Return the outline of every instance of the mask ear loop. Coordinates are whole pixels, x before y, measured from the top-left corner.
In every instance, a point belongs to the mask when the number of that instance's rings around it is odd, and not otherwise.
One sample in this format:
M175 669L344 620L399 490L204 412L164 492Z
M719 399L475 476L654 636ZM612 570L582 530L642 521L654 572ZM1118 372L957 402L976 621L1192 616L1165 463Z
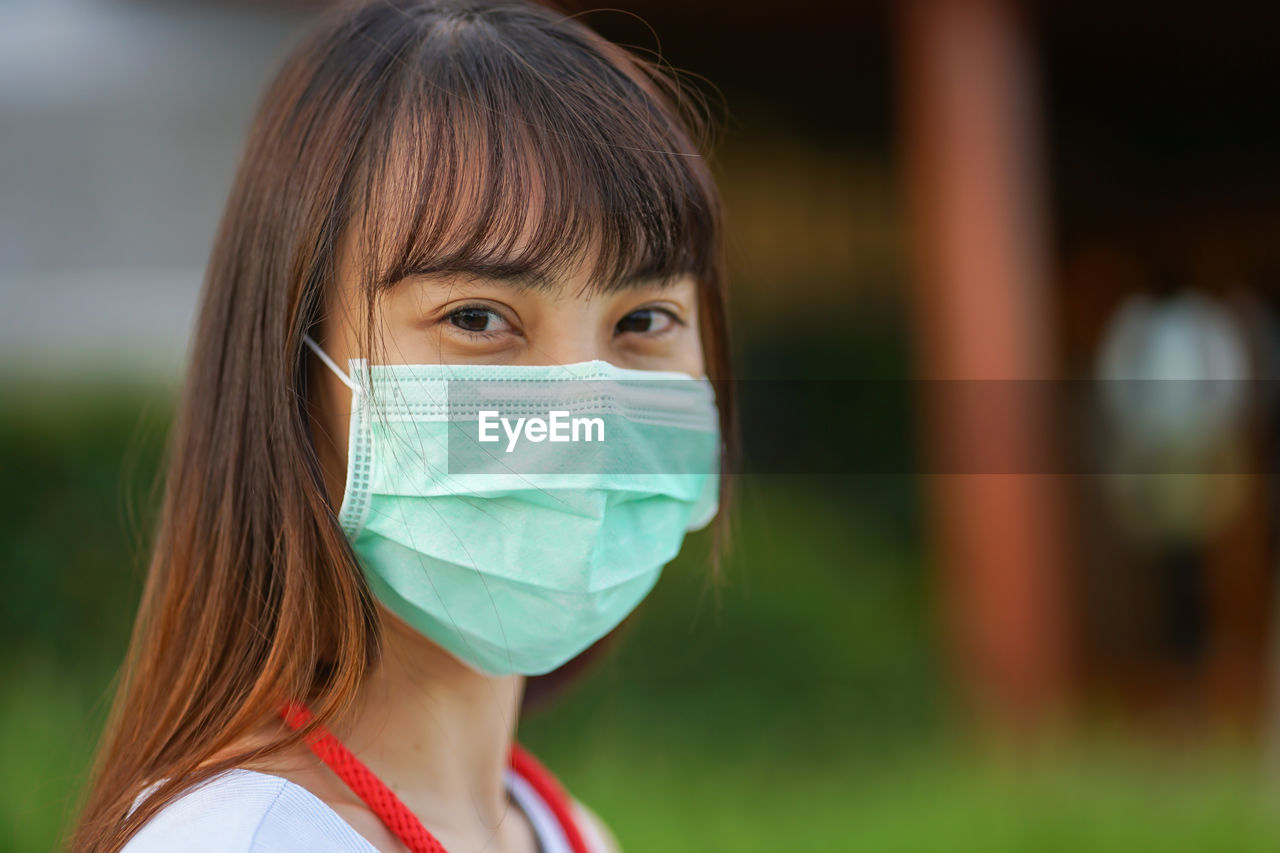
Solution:
M304 333L303 340L316 354L330 370L334 372L341 381L350 388L355 395L359 395L363 392L362 388L349 377L309 335Z

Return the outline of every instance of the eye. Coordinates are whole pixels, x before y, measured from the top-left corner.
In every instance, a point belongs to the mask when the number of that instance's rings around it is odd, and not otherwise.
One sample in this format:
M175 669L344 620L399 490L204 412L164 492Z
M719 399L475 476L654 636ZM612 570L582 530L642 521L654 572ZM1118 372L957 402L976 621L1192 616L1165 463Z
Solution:
M617 323L615 330L618 334L627 333L634 333L654 335L662 334L681 322L672 312L665 309L651 307L639 309L628 314Z
M511 329L510 325L497 310L481 305L468 305L459 308L449 313L446 318L452 325L466 332L474 334L486 334Z

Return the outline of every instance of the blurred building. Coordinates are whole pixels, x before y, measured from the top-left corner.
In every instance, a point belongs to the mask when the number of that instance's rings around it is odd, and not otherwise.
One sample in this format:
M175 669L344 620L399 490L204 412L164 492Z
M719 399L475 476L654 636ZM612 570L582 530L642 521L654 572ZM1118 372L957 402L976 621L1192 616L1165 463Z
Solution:
M1158 546L1135 532L1088 462L1100 448L1086 426L1099 410L1063 382L1093 378L1123 306L1198 295L1237 330L1251 378L1274 376L1280 267L1280 120L1270 95L1279 71L1280 9L1234 0L1205 4L1038 0L877 0L773 2L640 0L587 18L602 33L713 81L724 97L715 161L728 204L740 359L749 371L921 377L919 406L932 466L927 469L946 651L975 708L998 720L1029 720L1100 701L1195 723L1258 720L1272 688L1276 548L1275 414L1256 393L1233 428L1229 490L1194 493L1222 517ZM177 374L203 268L257 94L301 23L324 3L149 0L13 0L0 33L0 351L7 369Z
M1271 689L1276 550L1273 463L1276 423L1265 381L1275 377L1275 318L1280 122L1270 103L1280 64L1267 34L1276 32L1278 11L1253 4L1037 3L957 0L900 3L897 21L904 153L911 204L918 338L927 376L1022 381L995 412L965 397L935 407L934 444L945 452L980 456L986 436L997 435L1030 476L936 477L939 536L958 662L979 704L1001 716L1024 716L1101 700L1140 710L1165 722L1256 725ZM1172 468L1109 457L1129 486L1118 493L1103 464L1119 435L1092 431L1100 389L1068 383L1098 376L1201 384L1185 419L1202 421L1222 391L1243 399L1214 452ZM1138 375L1099 374L1096 367L1118 338L1160 356L1117 361ZM1147 316L1141 329L1121 316L1137 309ZM1165 426L1177 428L1177 411L1161 414ZM1239 358L1214 358L1225 347Z
M0 334L0 363L5 374L174 377L180 369L204 266L258 93L302 14L258 4L235 5L129 2L122 0L13 0L5 4L0 36Z

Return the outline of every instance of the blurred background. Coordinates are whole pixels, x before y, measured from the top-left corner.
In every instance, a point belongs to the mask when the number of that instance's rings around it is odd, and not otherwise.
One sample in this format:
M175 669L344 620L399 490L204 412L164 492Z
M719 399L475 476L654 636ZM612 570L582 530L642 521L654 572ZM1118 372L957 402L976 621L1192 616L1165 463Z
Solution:
M1280 7L1230 0L1215 3L974 0L629 1L587 18L602 33L715 83L727 107L714 154L731 224L732 307L740 375L753 379L877 383L863 430L864 457L917 460L906 465L742 476L735 535L719 589L707 585L708 538L695 536L609 653L571 690L527 715L520 736L634 850L1133 850L1275 850L1280 842L1280 627L1277 623L1277 414L1269 392L1280 350L1280 114L1275 107ZM153 486L180 378L201 275L254 105L276 62L321 3L148 0L9 0L0 6L0 548L5 595L0 596L0 850L53 850L81 788L136 606L157 499Z

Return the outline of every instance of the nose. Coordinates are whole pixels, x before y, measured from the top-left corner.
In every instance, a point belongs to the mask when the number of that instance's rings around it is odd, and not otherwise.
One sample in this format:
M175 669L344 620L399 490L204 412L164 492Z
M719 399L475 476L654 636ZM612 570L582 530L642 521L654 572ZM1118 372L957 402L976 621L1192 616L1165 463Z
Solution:
M567 364L597 360L611 361L610 345L612 328L604 328L609 323L599 302L585 299L563 299L555 302L542 312L538 322L526 331L528 343L522 362L532 364Z
M541 364L569 364L594 360L608 360L608 354L593 341L559 338L549 341L545 341L540 345L536 344L528 349L528 363Z

